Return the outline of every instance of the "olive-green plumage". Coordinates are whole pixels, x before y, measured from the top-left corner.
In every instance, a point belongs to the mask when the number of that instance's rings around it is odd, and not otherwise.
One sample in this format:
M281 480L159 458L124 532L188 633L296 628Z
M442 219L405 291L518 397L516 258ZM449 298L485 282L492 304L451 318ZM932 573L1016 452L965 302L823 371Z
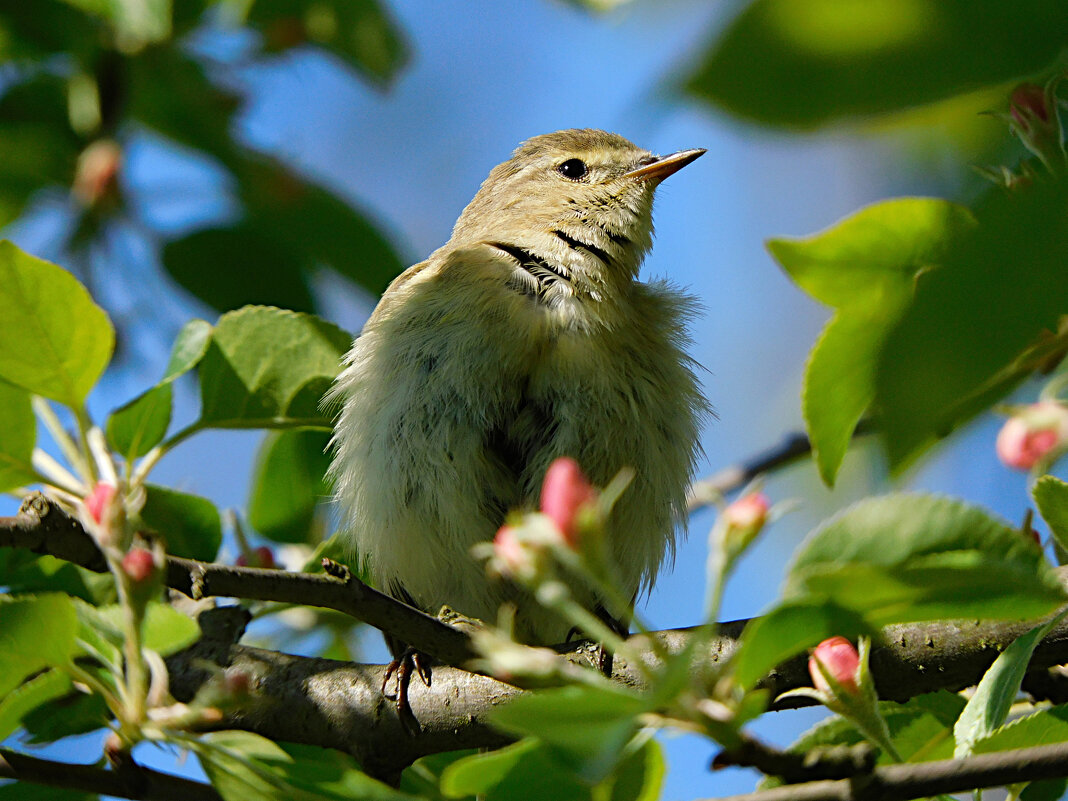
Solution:
M532 643L562 642L570 626L504 581L491 579L470 554L471 545L492 539L509 509L536 506L542 478L553 458L574 457L595 485L605 485L623 466L635 469L635 480L619 501L608 524L611 549L625 598L648 586L671 550L697 454L700 419L707 409L684 346L694 299L663 282L638 282L638 269L652 242L651 204L657 183L704 152L690 150L660 159L613 134L592 130L569 130L532 138L492 172L458 220L449 242L392 282L348 356L332 396L343 404L334 437L333 479L353 545L380 587L434 614L443 603L467 615L493 621L502 601L517 604L516 633Z

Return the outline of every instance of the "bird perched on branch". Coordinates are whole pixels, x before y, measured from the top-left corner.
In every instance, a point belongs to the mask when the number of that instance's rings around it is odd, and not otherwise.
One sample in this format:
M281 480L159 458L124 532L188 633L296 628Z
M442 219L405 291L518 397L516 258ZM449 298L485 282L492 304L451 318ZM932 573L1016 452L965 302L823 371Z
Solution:
M433 614L445 604L466 615L492 621L503 601L516 604L516 637L533 644L564 642L570 625L506 582L491 580L469 552L474 544L492 539L510 509L536 506L545 470L556 457L572 456L595 485L604 486L622 467L634 468L634 480L613 509L607 535L623 597L632 598L651 582L672 547L696 457L699 421L706 409L690 358L682 351L695 300L663 281L638 282L638 270L652 243L652 202L657 184L706 152L688 149L661 158L614 134L596 130L566 130L529 139L492 172L459 218L447 243L392 282L348 355L331 397L343 404L335 429L331 472L352 543L381 590Z

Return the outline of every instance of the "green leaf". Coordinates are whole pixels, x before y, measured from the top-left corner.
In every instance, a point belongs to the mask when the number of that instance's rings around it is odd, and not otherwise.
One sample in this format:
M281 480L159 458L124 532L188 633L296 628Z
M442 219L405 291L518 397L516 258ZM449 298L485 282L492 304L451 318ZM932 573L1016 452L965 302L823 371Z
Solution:
M209 734L190 747L198 757L214 788L228 801L246 801L252 799L267 801L314 801L318 799L341 801L357 798L369 801L414 801L415 797L398 792L361 772L352 758L333 750L288 744L280 744L249 732L226 731Z
M23 717L37 707L67 693L71 688L70 678L64 673L54 670L48 670L21 684L0 701L0 741L4 740L17 729Z
M22 720L22 725L30 737L28 742L33 743L53 742L64 737L87 733L105 728L112 715L101 695L89 695L79 692L69 694L40 706L25 715Z
M533 735L556 751L565 764L587 781L598 782L605 778L618 763L626 746L639 728L636 716L648 710L649 702L632 694L610 689L572 686L521 696L490 712L490 721L511 734Z
M1063 280L1064 263L1068 262L1068 181L1037 182L1022 193L993 192L975 212L979 223L971 235L961 238L938 269L920 275L914 300L885 341L876 376L876 405L892 470L900 472L930 445L994 403L1037 369L1029 355L1032 347L1058 328L1059 319L1068 311L1068 283Z
M162 441L170 425L173 403L173 389L168 383L153 387L117 409L109 416L106 427L107 440L128 461L143 456Z
M967 208L943 200L927 198L900 198L869 206L823 232L802 240L771 240L767 248L797 284L816 299L838 309L814 348L808 361L803 392L803 411L822 479L832 485L857 423L875 397L875 374L878 352L887 334L911 301L916 275L940 262L949 243L975 223Z
M93 302L85 288L69 273L58 266L24 253L10 241L0 241L0 305L5 311L0 317L0 377L33 393L53 399L73 408L79 408L109 362L114 346L114 330L105 312Z
M307 41L317 44L337 54L359 69L365 76L377 82L388 83L406 62L408 55L402 35L388 13L388 9L374 0L327 0L311 5L295 0L258 0L252 7L248 20L263 32L265 48L269 51L283 50L295 43Z
M319 407L320 400L339 371L341 355L351 346L351 337L339 328L314 316L265 307L247 307L222 316L217 324L213 341L199 368L202 408L199 424L205 427L240 428L330 427L332 420Z
M212 561L218 552L222 538L221 520L216 506L206 499L155 485L146 485L146 499L140 515L145 525L162 536L166 544L167 554L204 561Z
M1055 541L1063 549L1068 549L1068 484L1052 475L1044 475L1035 484L1032 490L1032 494L1041 515L1048 525Z
M198 624L195 620L167 605L156 601L149 601L146 607L142 633L144 647L157 652L162 656L168 656L189 646L200 638L201 632ZM110 626L111 630L118 632L123 631L123 608L117 604L97 609L100 615Z
M983 510L952 499L918 494L894 494L860 501L815 530L803 544L787 577L786 598L820 597L863 614L872 625L976 615L987 618L1027 619L1048 614L1065 601L1065 591L1036 545L1013 528L992 518Z
M20 684L25 677L44 668L67 666L74 652L77 625L74 603L69 597L58 594L20 597L0 596L0 698L4 697Z
M14 782L0 786L0 801L99 801L100 796L96 794L41 785L35 785L24 782Z
M489 801L539 801L550 798L564 798L579 801L593 798L588 784L581 782L562 766L552 751L544 744L533 738L528 738L514 744L485 754L476 754L457 761L444 770L441 780L441 791L446 797L457 798L479 795Z
M956 742L954 758L965 758L971 754L976 742L988 736L1005 722L1013 702L1019 692L1022 681L1035 648L1041 641L1068 613L1063 612L1042 625L1037 627L1018 638L1000 654L984 675L953 729Z
M0 409L4 410L0 418L0 492L38 481L32 462L32 455L36 440L36 424L29 393L0 379Z
M972 753L979 754L1064 742L1068 742L1068 705L1061 705L1047 709L1043 709L1003 725L973 745Z
M129 461L144 455L162 441L170 424L173 399L173 392L170 383L196 366L207 351L213 327L205 321L194 318L184 326L176 338L164 376L161 382L113 412L107 423L107 437L112 446Z
M1040 781L1033 781L1027 784L1020 795L1021 801L1057 801L1063 797L1068 784L1068 779L1059 778Z
M732 660L736 680L744 689L751 689L775 667L795 655L834 635L853 637L871 633L872 629L857 613L824 600L801 600L783 603L747 624Z
M655 801L659 798L666 772L666 764L661 746L656 740L650 738L644 742L639 749L625 757L614 775L608 778L605 782L611 782L611 801Z
M147 45L168 39L171 34L171 0L145 0L136 4L107 2L99 0L63 0L68 4L80 8L86 13L104 19L114 30L114 34L128 50L135 51Z
M1010 4L988 4L980 14L969 0L755 0L730 25L685 82L686 90L735 114L770 125L811 128L843 118L897 111L1039 72L1052 63L1068 38L1068 24L1061 0L1024 0Z
M302 542L317 541L319 532L312 530L316 506L330 495L330 489L324 477L331 460L326 452L330 436L327 432L311 430L269 432L259 451L248 508L249 522L256 531L272 540L280 542Z

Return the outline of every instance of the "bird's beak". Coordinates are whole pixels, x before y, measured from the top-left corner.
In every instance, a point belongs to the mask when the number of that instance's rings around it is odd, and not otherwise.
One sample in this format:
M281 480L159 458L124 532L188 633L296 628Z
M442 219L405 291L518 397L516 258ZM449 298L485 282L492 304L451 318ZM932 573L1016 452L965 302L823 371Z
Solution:
M666 156L656 158L649 163L644 164L626 173L621 177L628 178L637 178L659 182L695 160L706 152L706 149L697 148L680 151Z

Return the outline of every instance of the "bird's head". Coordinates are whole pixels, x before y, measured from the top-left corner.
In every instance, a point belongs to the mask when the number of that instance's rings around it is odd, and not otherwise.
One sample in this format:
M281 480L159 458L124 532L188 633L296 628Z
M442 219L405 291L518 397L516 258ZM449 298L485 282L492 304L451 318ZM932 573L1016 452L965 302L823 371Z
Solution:
M615 134L589 129L571 129L535 137L521 144L510 159L494 168L457 222L448 246L457 247L483 243L493 245L516 261L516 286L550 303L573 295L599 298L619 282L633 280L652 241L652 203L655 188L662 180L706 152L697 148L659 157Z

